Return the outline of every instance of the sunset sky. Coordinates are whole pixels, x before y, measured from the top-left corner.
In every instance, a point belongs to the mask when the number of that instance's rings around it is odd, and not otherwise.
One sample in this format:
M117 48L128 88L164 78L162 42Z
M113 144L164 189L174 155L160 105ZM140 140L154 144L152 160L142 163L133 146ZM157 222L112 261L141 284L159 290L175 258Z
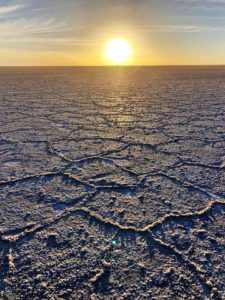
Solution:
M126 63L132 65L171 65L204 64L225 64L225 0L84 0L0 0L0 65L4 66L21 65L104 65L111 64L104 58L104 48L107 42L115 38L124 38L132 45L133 53L132 58Z

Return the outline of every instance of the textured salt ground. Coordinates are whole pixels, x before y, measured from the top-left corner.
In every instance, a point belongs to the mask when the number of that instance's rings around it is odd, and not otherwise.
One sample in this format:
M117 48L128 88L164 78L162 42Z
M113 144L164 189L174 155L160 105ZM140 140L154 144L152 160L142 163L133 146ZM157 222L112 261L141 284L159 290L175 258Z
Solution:
M224 257L225 253L224 240L225 224L224 220L225 214L225 206L219 204L214 206L212 210L204 215L204 217L198 216L191 218L180 218L180 222L175 222L172 220L166 222L161 226L164 228L157 229L153 234L178 249L200 268L204 272L215 289L222 291L221 298L225 298L225 284L224 280L225 274L225 266Z
M1 162L0 167L0 177L1 181L14 178L15 179L23 177L40 173L48 172L52 172L56 171L65 166L66 168L66 164L63 164L61 158L53 157L51 154L47 144L45 143L28 142L24 143L20 142L16 143L1 142L0 145Z
M27 297L46 297L57 292L62 297L73 297L79 299L88 298L91 293L92 297L131 298L140 298L144 299L162 297L195 297L204 298L205 294L202 284L197 275L192 273L190 269L174 255L170 255L161 245L153 244L150 238L136 235L132 233L123 232L117 235L116 246L111 246L111 239L117 232L117 228L111 228L94 221L91 225L84 216L75 215L37 234L35 239L28 240L19 247L14 253L14 262L19 270L16 277L11 273L6 280L5 291L8 298L13 297L14 293L28 293ZM185 292L185 286L190 288L191 292ZM35 288L30 288L35 282ZM57 280L52 279L56 276Z
M224 266L225 164L225 118L224 114L225 100L225 69L201 68L67 68L40 68L0 69L0 268L0 298L5 299L225 299Z

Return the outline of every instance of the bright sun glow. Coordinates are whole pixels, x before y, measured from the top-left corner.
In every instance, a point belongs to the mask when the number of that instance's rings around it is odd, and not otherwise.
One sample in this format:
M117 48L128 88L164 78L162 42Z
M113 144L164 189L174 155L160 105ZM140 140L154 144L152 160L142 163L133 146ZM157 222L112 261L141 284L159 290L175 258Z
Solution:
M132 55L132 48L130 44L126 40L118 38L118 39L111 40L106 46L105 51L106 56L109 62L115 64L122 64L128 62Z

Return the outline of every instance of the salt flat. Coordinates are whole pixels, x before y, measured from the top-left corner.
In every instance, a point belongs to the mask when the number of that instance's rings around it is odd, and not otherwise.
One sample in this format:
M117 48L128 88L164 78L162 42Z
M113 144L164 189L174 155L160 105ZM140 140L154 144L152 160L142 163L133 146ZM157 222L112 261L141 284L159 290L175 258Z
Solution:
M117 67L105 68L0 68L0 277L0 295L1 299L152 299L225 299L225 84L225 68L219 67Z

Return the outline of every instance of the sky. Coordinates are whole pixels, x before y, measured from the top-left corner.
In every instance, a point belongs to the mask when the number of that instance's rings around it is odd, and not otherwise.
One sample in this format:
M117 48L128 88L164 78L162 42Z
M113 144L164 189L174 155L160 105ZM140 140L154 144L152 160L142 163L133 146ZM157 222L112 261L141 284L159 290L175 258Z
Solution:
M104 48L108 41L118 37L128 40L133 48L133 57L127 64L132 65L214 65L225 64L225 0L0 0L0 66L38 66L42 65L49 66L74 66L105 65L109 64L104 55Z

